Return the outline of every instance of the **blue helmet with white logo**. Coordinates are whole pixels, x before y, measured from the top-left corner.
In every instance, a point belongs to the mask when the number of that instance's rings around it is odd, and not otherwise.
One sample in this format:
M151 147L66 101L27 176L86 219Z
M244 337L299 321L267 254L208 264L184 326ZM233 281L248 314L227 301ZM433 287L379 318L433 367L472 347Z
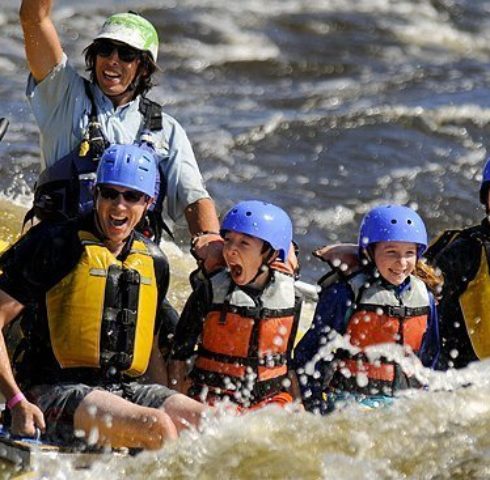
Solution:
M416 212L406 206L396 205L393 204L376 207L369 211L364 217L361 223L359 234L359 246L361 250L366 248L375 243L392 241L395 242L408 242L418 244L418 256L421 256L427 248L428 241L426 228L422 219Z
M292 223L286 212L273 204L260 201L250 200L252 201L243 201L234 206L227 212L222 221L221 230L222 236L227 231L232 231L249 235L257 238L269 243L273 249L279 252L278 259L284 262L288 256L293 234Z
M96 184L104 184L120 186L137 191L142 192L151 197L155 196L155 189L157 178L157 169L156 160L153 154L147 149L134 144L126 145L115 144L109 147L105 150L99 162L97 171Z

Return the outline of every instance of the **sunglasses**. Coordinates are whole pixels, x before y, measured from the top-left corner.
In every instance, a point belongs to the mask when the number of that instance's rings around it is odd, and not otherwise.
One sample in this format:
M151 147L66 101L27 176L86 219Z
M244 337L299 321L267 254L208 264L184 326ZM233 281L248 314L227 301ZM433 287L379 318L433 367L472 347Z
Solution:
M121 192L113 188L105 186L99 186L98 190L102 198L108 200L115 200L121 195L126 202L135 204L140 201L145 194L141 192L130 190Z
M121 44L117 44L109 41L97 41L95 44L95 51L96 55L103 57L107 57L111 56L114 50L117 50L118 58L123 62L127 63L131 62L140 57L141 53L140 51L129 46Z

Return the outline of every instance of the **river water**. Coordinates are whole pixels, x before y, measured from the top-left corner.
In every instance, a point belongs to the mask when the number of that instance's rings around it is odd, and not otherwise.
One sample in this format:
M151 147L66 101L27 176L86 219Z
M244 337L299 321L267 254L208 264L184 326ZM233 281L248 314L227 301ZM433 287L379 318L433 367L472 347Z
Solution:
M66 52L76 66L83 70L81 52L108 14L133 8L148 17L159 28L162 70L152 96L183 124L192 142L210 193L222 211L241 199L257 198L276 202L291 214L301 252L304 281L315 282L323 266L309 254L316 246L340 240L355 241L360 216L379 202L403 202L419 209L433 237L443 228L464 226L480 220L484 213L478 202L479 175L486 155L490 97L487 85L490 74L490 0L267 0L142 0L126 1L64 0L57 3L54 15ZM207 427L203 433L186 436L161 452L102 464L90 472L74 473L58 459L48 466L47 478L98 478L102 477L167 478L481 478L490 477L490 414L488 365L483 364L475 371L435 378L433 389L450 389L463 383L466 374L479 386L449 391L431 391L400 401L399 408L367 413L355 410L321 419L305 414L288 415L281 412L263 412L239 419L229 418ZM12 125L0 147L0 192L9 204L27 205L39 169L36 127L24 97L26 71L22 39L17 16L18 0L2 0L0 12L0 116L8 117ZM186 296L185 278L192 261L167 243L177 280L172 299L180 306ZM3 229L13 221L10 214L0 224ZM180 231L184 249L187 240Z

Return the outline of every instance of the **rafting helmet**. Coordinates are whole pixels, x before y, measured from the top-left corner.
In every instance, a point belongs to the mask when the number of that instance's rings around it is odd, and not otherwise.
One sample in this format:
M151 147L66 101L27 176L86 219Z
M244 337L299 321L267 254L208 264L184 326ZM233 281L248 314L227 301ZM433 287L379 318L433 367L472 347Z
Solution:
M251 200L238 203L227 212L223 219L221 227L221 234L223 237L226 231L232 231L249 235L260 239L270 244L273 249L279 252L278 259L284 263L288 255L292 240L292 224L290 219L286 212L273 204L260 201Z
M408 207L393 204L376 207L369 211L363 218L359 232L359 247L361 252L372 244L383 241L406 242L415 243L418 247L417 252L419 257L424 253L427 248L428 241L426 228L422 219L417 213Z
M94 40L103 39L110 39L124 43L138 50L149 53L152 58L153 62L157 63L159 41L157 32L154 26L147 20L138 14L132 13L118 13L107 18L98 34Z
M483 205L487 205L488 196L488 192L490 188L490 157L486 162L483 169L482 178L479 195L480 195L480 201Z
M153 154L147 149L134 144L128 145L124 145L116 144L109 147L105 150L99 162L97 171L96 184L106 184L119 186L142 192L152 198L155 194L155 187L157 179L157 169L156 160Z

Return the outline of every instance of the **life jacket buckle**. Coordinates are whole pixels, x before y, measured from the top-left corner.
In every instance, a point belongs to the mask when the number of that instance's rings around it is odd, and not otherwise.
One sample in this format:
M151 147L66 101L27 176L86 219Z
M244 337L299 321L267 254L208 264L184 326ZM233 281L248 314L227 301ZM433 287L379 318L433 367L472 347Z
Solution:
M403 318L407 316L407 308L404 306L392 306L388 307L388 315L391 316Z
M136 312L132 311L128 309L124 309L120 311L118 316L120 321L122 325L126 326L135 324L136 316Z
M122 280L125 284L130 285L139 285L140 283L140 276L138 272L134 270L125 270L122 276Z

